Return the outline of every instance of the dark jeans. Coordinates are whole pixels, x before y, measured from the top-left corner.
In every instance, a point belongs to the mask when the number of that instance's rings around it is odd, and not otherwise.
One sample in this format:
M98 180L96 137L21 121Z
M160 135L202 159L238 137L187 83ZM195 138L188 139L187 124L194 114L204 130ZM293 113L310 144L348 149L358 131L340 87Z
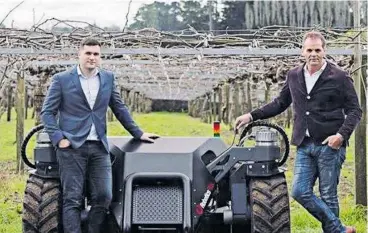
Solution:
M345 228L339 219L339 205L337 193L337 188L339 181L340 171L345 158L346 148L342 147L338 150L333 149L327 145L317 145L312 142L306 141L298 148L295 163L293 184L292 193L292 197L306 209L311 214L322 223L322 226L324 233L345 233ZM313 192L313 187L317 178L319 179L319 185L320 199Z
M101 142L87 142L79 148L75 149L70 147L66 148L57 148L57 157L60 168L59 169L61 181L63 197L63 213L62 211L64 233L81 233L81 210L84 200L84 191L87 180L90 199L91 207L88 217L88 233L99 233L101 225L103 222L112 198L112 182L111 161L109 155Z

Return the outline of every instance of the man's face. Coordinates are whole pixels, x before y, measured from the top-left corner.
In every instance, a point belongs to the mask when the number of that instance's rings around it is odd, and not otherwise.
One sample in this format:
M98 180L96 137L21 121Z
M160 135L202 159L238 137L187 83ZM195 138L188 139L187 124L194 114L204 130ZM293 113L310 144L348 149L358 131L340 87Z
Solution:
M93 46L88 46L86 45L79 49L79 62L80 64L83 68L92 70L99 66L101 61L101 56L100 58L101 50L100 46L97 45Z
M307 38L304 43L303 48L303 52L302 54L306 60L307 64L310 66L322 66L323 62L323 59L325 55L325 50L323 46L322 45L322 40L318 38Z

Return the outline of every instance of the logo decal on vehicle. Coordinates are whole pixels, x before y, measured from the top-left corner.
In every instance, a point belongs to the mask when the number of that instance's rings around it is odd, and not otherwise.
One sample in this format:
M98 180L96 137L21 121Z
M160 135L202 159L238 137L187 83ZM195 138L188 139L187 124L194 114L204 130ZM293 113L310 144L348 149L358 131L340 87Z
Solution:
M202 198L200 203L196 205L195 210L196 214L198 215L202 215L209 199L215 186L214 183L210 183L209 185L208 183L207 189Z

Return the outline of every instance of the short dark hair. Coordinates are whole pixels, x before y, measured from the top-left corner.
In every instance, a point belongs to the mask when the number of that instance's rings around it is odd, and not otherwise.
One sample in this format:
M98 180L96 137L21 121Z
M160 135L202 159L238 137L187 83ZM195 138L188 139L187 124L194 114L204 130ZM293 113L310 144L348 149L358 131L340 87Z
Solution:
M82 40L80 46L81 48L85 46L100 46L101 48L101 44L97 39L91 38L86 38Z
M320 39L322 42L322 47L325 48L326 46L326 40L322 33L321 33L317 31L310 31L306 33L303 38L303 45L306 40L306 39L310 38L315 39Z

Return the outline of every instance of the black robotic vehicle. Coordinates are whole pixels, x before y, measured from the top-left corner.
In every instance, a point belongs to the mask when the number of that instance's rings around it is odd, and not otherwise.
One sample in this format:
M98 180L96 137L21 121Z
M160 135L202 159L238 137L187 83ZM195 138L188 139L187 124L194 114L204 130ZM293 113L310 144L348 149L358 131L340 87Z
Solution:
M113 173L113 199L106 218L104 232L109 233L244 233L290 233L290 213L288 191L283 167L289 154L289 142L284 130L275 124L259 121L247 125L240 135L238 144L234 145L236 132L232 145L228 146L220 137L164 137L156 139L155 143L144 143L129 137L108 137ZM55 149L50 142L47 133L43 132L43 124L33 128L26 136L22 146L22 156L25 163L31 168L24 195L22 223L24 233L50 233L63 232L61 209L62 192L59 180ZM34 151L34 163L29 161L25 151L30 138L38 132ZM86 188L86 199L81 216L85 223L88 212L88 188ZM285 147L281 149L279 143L280 134ZM245 144L251 140L256 141L252 147Z

